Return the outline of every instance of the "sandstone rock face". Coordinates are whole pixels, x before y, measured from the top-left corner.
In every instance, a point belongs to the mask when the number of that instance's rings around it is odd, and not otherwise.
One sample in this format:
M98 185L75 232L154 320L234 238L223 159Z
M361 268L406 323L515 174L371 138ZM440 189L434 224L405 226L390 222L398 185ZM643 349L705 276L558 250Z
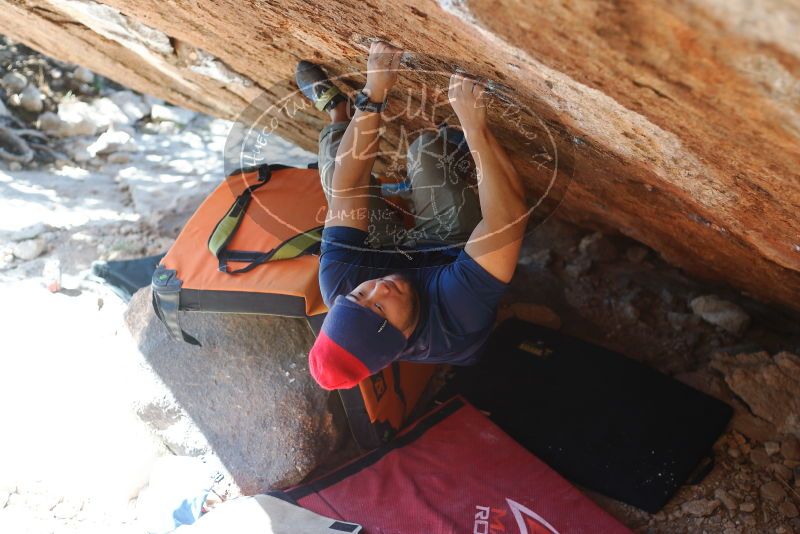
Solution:
M383 37L409 50L397 96L423 83L444 89L447 73L458 67L493 81L498 105L492 109L492 127L512 155L532 194L544 191L555 166L562 185L571 180L557 214L588 226L618 230L654 248L668 260L700 276L726 281L760 298L800 308L800 98L800 46L796 37L800 13L797 3L699 0L612 4L582 1L565 4L482 0L429 2L406 0L382 4L344 0L331 10L327 4L282 0L275 5L201 0L176 4L149 0L23 0L1 2L0 31L41 51L77 63L127 85L197 111L233 118L260 94L273 103L293 92L292 71L299 57L324 62L335 75L362 69L369 38ZM324 117L307 106L277 124L277 133L313 150ZM434 124L443 117L431 105L444 100L441 93L426 104L428 112L405 121L411 130ZM387 132L387 149L403 144L398 127ZM348 86L356 89L364 79L353 75ZM523 112L508 117L509 102ZM536 160L543 145L550 159ZM536 134L532 143L520 130Z
M787 352L782 352L772 356L764 352L732 356L718 354L711 363L712 367L723 373L726 382L733 392L746 403L754 414L767 420L774 424L780 432L800 436L800 376L800 357Z
M319 389L307 370L307 352L313 342L312 332L302 320L278 317L196 313L182 314L183 326L202 342L202 348L172 340L152 310L150 288L145 288L134 294L126 314L126 322L147 360L194 422L244 493L251 494L297 483L329 456L339 443L347 426L329 392ZM171 424L172 413L162 410L161 415L140 410L140 415L158 430ZM150 412L158 411L159 406L149 406ZM185 454L193 451L177 451Z

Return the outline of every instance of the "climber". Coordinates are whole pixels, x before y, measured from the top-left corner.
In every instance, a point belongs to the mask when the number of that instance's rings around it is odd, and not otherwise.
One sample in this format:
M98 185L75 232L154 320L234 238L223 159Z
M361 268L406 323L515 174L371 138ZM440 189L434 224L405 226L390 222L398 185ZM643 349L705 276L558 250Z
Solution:
M350 100L328 79L321 67L305 61L298 65L296 76L301 91L332 119L320 133L319 168L329 207L321 248L319 282L329 312L309 355L310 372L325 389L349 388L396 360L463 365L475 363L494 323L497 306L515 270L528 213L523 185L507 154L487 126L485 88L477 81L455 73L450 79L448 97L462 129L443 127L421 134L408 149L407 166L411 187L411 201L417 224L404 241L399 243L390 216L375 215L383 203L371 173L378 144L383 110L396 79L402 51L384 42L373 42L369 51L366 86L356 97L351 121ZM477 178L477 196L470 178L470 167ZM471 166L452 164L467 158ZM376 225L387 233L375 237Z

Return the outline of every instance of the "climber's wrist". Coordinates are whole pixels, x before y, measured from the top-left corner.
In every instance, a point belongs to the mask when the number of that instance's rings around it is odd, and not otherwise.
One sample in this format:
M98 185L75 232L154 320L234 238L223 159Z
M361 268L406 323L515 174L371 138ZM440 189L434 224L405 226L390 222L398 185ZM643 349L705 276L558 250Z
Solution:
M485 136L488 131L488 125L484 119L479 119L475 120L461 120L461 126L464 134L467 139L481 136Z
M363 89L363 93L367 95L370 101L377 104L383 103L387 98L391 87L385 87L381 85L377 84L371 84L368 80Z

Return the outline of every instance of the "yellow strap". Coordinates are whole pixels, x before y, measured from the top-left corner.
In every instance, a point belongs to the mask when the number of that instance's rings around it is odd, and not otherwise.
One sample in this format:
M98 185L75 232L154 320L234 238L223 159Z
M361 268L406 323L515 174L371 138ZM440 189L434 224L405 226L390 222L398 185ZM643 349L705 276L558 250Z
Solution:
M316 243L321 241L321 231L316 229L308 232L299 234L284 242L275 252L269 261L295 258L303 254L308 249Z
M243 210L239 212L238 216L232 216L229 211L225 216L218 224L209 240L208 245L210 251L215 257L219 255L220 250L226 243L232 234L236 229L238 223L244 213Z

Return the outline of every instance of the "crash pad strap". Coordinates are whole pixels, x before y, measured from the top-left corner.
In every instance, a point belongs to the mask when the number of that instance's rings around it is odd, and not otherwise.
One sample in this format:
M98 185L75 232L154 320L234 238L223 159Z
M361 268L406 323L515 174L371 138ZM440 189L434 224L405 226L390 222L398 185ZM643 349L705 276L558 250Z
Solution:
M196 346L202 345L197 339L182 330L180 325L178 312L180 303L180 294L182 283L176 276L176 271L159 266L153 274L152 291L152 301L153 307L158 317L165 326L171 337L179 341L184 341Z
M216 257L222 252L234 236L240 225L252 198L253 192L267 183L268 183L271 177L271 172L268 165L263 165L258 168L259 175L258 182L246 188L235 200L232 206L216 225L208 241L208 247L211 253Z
M318 253L321 245L323 225L302 233L296 234L273 249L266 252L252 252L229 250L222 250L217 256L219 263L219 271L231 274L238 274L245 273L266 262L294 258L304 255ZM241 262L248 264L244 267L229 271L227 262Z
M240 274L245 273L266 262L294 258L304 255L318 253L321 242L323 226L316 227L304 232L298 233L271 250L254 252L231 250L227 248L240 226L252 199L253 193L258 189L269 182L272 176L272 170L279 170L283 166L272 166L264 164L258 167L258 182L246 188L235 200L231 207L217 224L208 240L209 251L217 258L219 271L229 274ZM245 266L234 270L228 270L228 262L245 263Z

